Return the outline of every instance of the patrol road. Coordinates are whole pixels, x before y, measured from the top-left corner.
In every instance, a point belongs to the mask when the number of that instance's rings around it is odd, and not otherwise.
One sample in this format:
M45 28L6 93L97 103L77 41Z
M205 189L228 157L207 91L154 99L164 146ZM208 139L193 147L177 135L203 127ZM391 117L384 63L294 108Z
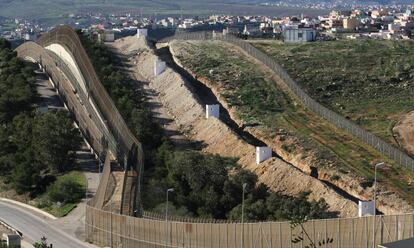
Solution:
M53 247L66 248L84 248L95 247L73 237L61 230L53 220L51 220L23 207L18 206L11 203L0 201L0 218L13 227L23 233L24 240L31 243L38 241L44 236L47 238L47 242L53 244Z

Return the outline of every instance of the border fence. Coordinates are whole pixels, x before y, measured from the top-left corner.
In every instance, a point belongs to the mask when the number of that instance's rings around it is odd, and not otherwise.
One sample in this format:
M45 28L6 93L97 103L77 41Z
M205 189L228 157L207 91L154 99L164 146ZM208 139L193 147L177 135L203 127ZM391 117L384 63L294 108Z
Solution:
M135 247L197 247L224 248L249 247L302 248L309 244L307 237L317 243L323 240L332 239L331 243L323 243L321 247L327 248L336 247L368 248L378 244L414 237L414 214L389 215L385 216L372 216L357 218L314 220L309 221L300 226L292 227L289 222L260 222L252 223L203 221L192 219L170 218L164 221L161 214L143 212L146 218L138 218L124 214L109 212L102 209L104 187L100 185L100 189L97 195L86 205L85 229L87 241L102 246L130 248ZM87 56L74 32L65 26L56 29L43 38L39 43L44 46L48 44L57 43L64 45L72 53L88 85L88 98L93 97L108 122L110 130L116 141L119 158L125 158L124 163L132 165L139 177L142 173L141 169L143 156L140 143L133 137L109 96L99 81ZM62 75L62 71L70 81L75 80L67 67L58 64L57 59L49 54L40 46L30 42L20 49L20 55L32 57L42 65L42 58L50 60L43 63L48 65L46 70L58 87L65 91L61 96L72 105L72 111L79 115L79 122L82 127L94 126L93 116L85 117L83 107L76 100L76 93L69 86ZM312 101L317 106L316 102L309 97L297 86L297 92L292 89L305 103ZM241 47L246 46L245 50L250 53L257 50L245 42L233 39L234 44L239 43ZM124 196L125 192L134 190L132 186L125 183L123 191L123 202L131 202L135 200ZM104 170L106 178L110 171L110 160L107 156ZM208 33L197 34L199 39L207 39ZM127 169L124 177L133 178L137 176L131 175ZM305 237L295 244L291 240L298 237ZM95 140L97 148L99 144L100 140ZM91 137L93 142L95 134L91 133ZM127 207L127 212L134 210ZM107 180L105 179L100 183L104 184ZM270 58L268 63L274 63ZM139 195L139 188L135 193ZM232 40L229 36L226 40Z
M132 133L96 74L92 64L87 55L76 32L70 26L59 26L41 37L36 43L28 42L16 49L20 57L30 57L44 67L46 71L60 93L61 98L68 106L75 118L83 134L102 160L107 156L107 151L111 151L118 163L124 167L124 183L122 192L121 209L122 213L130 215L135 214L139 215L141 211L140 188L144 161L142 146ZM61 57L45 48L53 44L58 44L66 50L75 62L83 80L86 84L86 91L82 90L72 70ZM103 199L95 201L101 203Z
M303 229L299 226L292 228L289 222L228 223L205 223L183 222L147 219L116 214L87 206L86 217L86 240L100 246L119 247L179 247L224 248L248 247L253 248L302 248L309 244L306 236L302 242L294 243L291 240L299 236L307 235L317 243L322 240L332 239L332 243L326 243L319 247L328 248L372 248L374 239L376 244L380 244L414 237L414 214L378 216L370 216L358 218L342 218L318 220L312 220L303 224Z
M375 149L379 152L395 161L399 164L414 172L414 159L409 156L404 152L373 134L333 111L327 108L310 97L300 86L296 81L292 79L288 73L273 59L247 42L237 38L230 34L224 35L205 31L203 32L186 32L178 33L173 36L162 39L159 42L168 42L174 40L221 40L230 43L239 47L251 56L260 61L280 76L280 77L289 88L303 103L308 108L337 127L350 133Z

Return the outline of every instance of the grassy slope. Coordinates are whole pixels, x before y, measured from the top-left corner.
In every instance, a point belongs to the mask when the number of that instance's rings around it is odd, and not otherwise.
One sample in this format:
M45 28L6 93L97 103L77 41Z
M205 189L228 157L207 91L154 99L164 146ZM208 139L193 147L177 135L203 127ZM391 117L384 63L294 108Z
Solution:
M74 209L77 205L77 203L68 203L64 205L59 205L55 203L53 203L47 200L47 196L48 192L47 190L44 194L34 199L34 205L39 208L57 217L61 217L65 216ZM69 177L73 178L77 182L81 185L82 185L82 188L86 188L86 179L83 173L79 171L72 171L68 173L67 173L61 176Z
M351 171L367 179L373 179L372 163L381 160L392 164L394 163L381 155L372 148L365 145L348 134L337 129L327 122L301 106L295 103L293 99L271 80L265 77L262 71L247 61L245 57L217 43L197 43L197 45L186 45L187 55L179 58L184 65L198 74L207 78L214 83L220 82L222 93L229 105L237 108L239 116L245 123L259 123L261 128L265 129L270 137L276 136L280 129L287 131L287 136L292 136L300 138L298 144L304 148L306 156L316 152L318 166L327 166L327 160L333 161L336 168L342 171ZM411 195L412 187L406 183L410 174L394 165L392 169L382 172L381 178L390 186L395 189L407 200L414 203L414 199ZM291 146L284 149L294 151L295 147ZM214 70L211 74L210 69Z
M392 131L394 125L401 116L414 108L412 104L414 97L414 67L412 63L414 56L414 43L410 41L405 42L397 41L360 40L356 41L341 40L330 42L323 42L295 45L287 45L279 42L269 43L254 43L254 45L272 56L304 87L311 96L331 109L351 119L363 127L392 143L396 144Z
M125 0L121 1L113 0L74 0L70 1L64 0L0 0L0 16L11 17L19 16L20 17L38 18L56 17L62 14L67 14L73 12L85 12L89 11L96 12L100 11L107 12L135 12L139 13L142 9L142 14L181 14L196 15L224 13L243 14L258 14L279 15L298 14L302 13L314 15L325 13L327 11L283 7L279 8L246 4L241 1L238 3L230 3L235 1L197 0L192 1L188 0L173 1L167 0L158 0L154 1L146 0L141 0L137 1L131 0ZM47 12L43 11L47 8Z

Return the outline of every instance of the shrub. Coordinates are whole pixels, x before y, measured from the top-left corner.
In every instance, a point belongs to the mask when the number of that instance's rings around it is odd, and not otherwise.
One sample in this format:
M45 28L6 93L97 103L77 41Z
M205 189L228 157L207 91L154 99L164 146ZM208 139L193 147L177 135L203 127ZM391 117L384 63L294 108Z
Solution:
M51 201L56 202L60 202L65 204L68 203L76 203L81 199L84 194L85 190L83 186L76 177L70 174L68 174L58 178L49 188L48 195Z

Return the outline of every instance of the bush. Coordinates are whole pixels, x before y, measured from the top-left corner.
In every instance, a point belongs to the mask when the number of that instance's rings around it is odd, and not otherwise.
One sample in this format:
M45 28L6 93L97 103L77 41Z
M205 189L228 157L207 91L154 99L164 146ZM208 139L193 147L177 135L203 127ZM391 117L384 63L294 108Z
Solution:
M60 202L65 204L68 203L75 203L79 201L83 197L85 190L84 186L76 177L71 174L67 174L58 178L48 189L48 195L51 201L56 202Z

